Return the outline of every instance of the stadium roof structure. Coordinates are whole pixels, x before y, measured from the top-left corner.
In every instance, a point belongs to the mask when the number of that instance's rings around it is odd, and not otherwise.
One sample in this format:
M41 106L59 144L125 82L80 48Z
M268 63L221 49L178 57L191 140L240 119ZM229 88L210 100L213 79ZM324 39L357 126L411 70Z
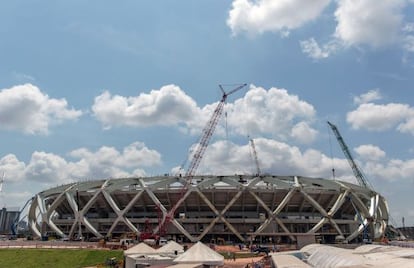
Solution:
M348 242L358 239L366 233L373 239L383 236L388 220L388 206L383 196L373 190L342 181L296 176L284 176L268 175L194 176L188 190L183 193L182 188L187 181L183 176L166 176L124 178L77 182L53 188L40 192L33 197L28 216L29 226L34 236L40 237L46 233L52 233L57 236L70 238L80 236L87 238L119 237L126 233L139 234L147 230L156 232L160 222L174 205L180 204L165 233L166 237L194 242L216 240L220 239L244 242L257 240L271 242L281 239L296 241L297 237L304 234L314 234L318 239L327 240L344 239Z

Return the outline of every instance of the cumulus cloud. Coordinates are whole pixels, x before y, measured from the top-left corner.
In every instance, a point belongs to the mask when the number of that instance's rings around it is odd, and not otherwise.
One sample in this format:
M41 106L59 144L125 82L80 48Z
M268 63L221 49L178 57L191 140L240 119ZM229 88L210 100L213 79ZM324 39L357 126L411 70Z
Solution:
M333 177L332 168L335 168L335 179L345 181L356 184L358 183L346 158L342 157L330 157L322 152L312 148L303 150L298 147L272 139L260 138L255 138L255 145L258 157L260 168L263 174L290 175L304 175L312 177L319 177L330 179ZM375 145L367 144L355 148L358 157L354 159L358 163L369 182L374 185L380 185L384 182L400 180L406 182L411 180L414 176L414 159L400 160L402 159L389 159L384 151ZM208 148L199 169L198 174L226 174L230 175L237 174L256 174L256 168L249 143L243 145L239 145L226 141L217 141Z
M307 176L328 178L332 178L332 163L335 163L335 168L338 178L355 183L355 179L349 166L347 160L338 158L332 159L321 152L314 149L308 149L302 152L300 148L276 140L263 138L255 138L255 144L260 168L263 174L292 175L301 175L306 174ZM199 174L255 174L256 170L255 162L252 156L250 144L238 145L225 141L219 141L210 145L205 155L199 169Z
M116 148L107 146L101 147L97 152L92 152L85 148L78 149L71 152L70 156L81 160L77 164L81 167L82 173L77 175L84 178L86 174L94 174L101 173L99 177L118 176L127 176L132 175L120 170L122 169L150 167L161 163L161 156L157 151L149 149L142 142L135 142L124 148L122 152L119 152ZM137 175L144 175L143 170Z
M359 96L354 97L354 102L355 104L359 104L371 102L373 101L382 99L382 96L379 90L380 89L372 89L374 90L370 90L366 93L362 94Z
M306 23L315 19L321 14L324 9L330 2L330 0L325 0L303 1L299 0L283 1L261 0L254 1L248 0L234 0L232 4L232 8L229 13L227 24L235 35L241 32L246 32L250 34L262 33L266 31L280 32L286 36L286 31L298 28Z
M304 144L309 144L315 140L316 136L318 133L318 131L310 127L308 123L304 122L300 122L294 126L293 127L291 133L291 137L295 138L295 139Z
M368 103L363 103L355 110L347 113L347 122L351 124L352 128L357 129L365 129L373 131L381 131L388 130L399 125L399 123L413 117L414 116L414 112L413 108L406 104L392 103L382 105L378 104ZM409 125L403 123L400 128L403 129L408 128Z
M322 59L327 58L334 52L338 49L338 44L336 44L334 40L326 44L321 47L314 38L309 38L311 39L301 41L300 44L303 53L307 54L310 58L317 59Z
M142 93L138 96L134 97L127 97L116 95L113 96L107 91L96 97L92 109L94 116L107 128L124 125L138 127L154 126L155 125L168 126L191 121L195 117L199 114L195 101L188 96L178 87L174 85L167 85L158 90L153 90L148 94Z
M361 158L365 159L366 160L375 160L373 161L379 160L385 157L386 155L386 153L378 147L371 144L366 144L368 145L362 145L356 148L355 149L355 150Z
M75 173L77 170L76 176L81 177L85 177L93 175L93 177L115 177L137 175L141 176L146 174L142 168L155 166L161 164L161 156L159 152L148 148L142 142L135 142L125 147L121 153L116 148L112 147L104 146L95 152L92 152L86 148L82 148L75 150L70 153L70 156L76 159L80 159L75 165L76 169L72 169ZM134 169L132 173L129 170Z
M387 1L363 0L337 0L337 8L334 13L337 23L335 31L331 39L323 45L319 45L313 37L300 42L302 52L314 59L322 59L327 58L342 48L363 46L376 49L392 45L396 45L406 51L410 52L414 51L414 40L412 33L414 28L412 23L405 23L403 12L406 2L405 0Z
M409 52L414 52L414 35L407 35L404 39L404 43L403 45L405 50Z
M85 148L81 148L70 152L69 157L75 160L66 159L61 156L51 153L35 151L32 155L30 160L27 164L17 159L15 155L9 154L0 159L0 171L5 172L7 181L14 183L35 181L50 186L54 186L60 184L87 178L97 179L101 178L131 176L142 176L146 174L143 168L155 166L161 164L161 156L157 151L150 149L140 142L136 142L127 146L120 151L113 147L103 146L94 152Z
M388 1L364 0L340 0L335 14L336 19L338 23L335 32L335 36L349 46L363 44L373 47L382 47L393 43L398 40L403 20L402 9L404 5L404 0Z
M2 89L0 92L0 128L17 131L21 131L28 134L48 134L50 125L61 123L66 120L74 120L81 116L82 112L78 110L68 108L68 102L64 99L55 99L51 98L46 94L42 93L39 88L31 84L25 84L6 89Z
M397 128L397 130L403 133L408 133L412 135L414 135L414 109L412 108L411 107L411 112L407 117L404 122L400 123Z
M373 101L383 99L378 89L375 89L354 98L354 103L358 104L358 107L354 110L347 113L347 122L351 124L352 128L357 129L364 129L372 131L382 131L394 129L402 133L408 133L414 136L414 107L407 104L398 103L378 104L371 103Z
M69 179L68 176L68 172L67 168L68 164L65 159L57 155L49 153L35 151L32 155L31 159L29 163L25 169L25 175L32 180L40 182L45 183L61 182Z
M109 92L105 92L96 98L92 109L95 117L107 128L114 126L130 126L137 127L162 126L170 126L177 127L181 130L198 136L206 123L213 114L219 102L217 102L200 107L177 86L170 85L163 87L159 90L152 90L150 94L141 94L135 97L112 96ZM317 132L310 126L316 113L313 106L294 95L289 94L285 89L272 88L268 90L252 85L244 97L237 99L232 103L228 102L226 106L228 128L234 135L255 135L259 134L277 136L287 138L293 138L302 143L309 143L314 139ZM224 135L224 128L218 125L215 135Z
M269 134L275 137L281 137L285 138L292 137L305 141L302 135L306 127L310 134L315 132L308 126L313 120L316 114L314 107L305 101L300 100L298 96L289 94L286 89L270 88L268 91L261 87L251 86L250 90L246 93L244 97L239 99L235 100L234 104L228 104L227 108L228 112L228 120L229 128L241 135L248 135L259 136L259 134ZM292 131L293 126L296 126L296 130Z
M21 181L24 177L24 171L26 166L24 162L20 161L16 156L12 154L10 154L3 156L0 160L0 166L1 176L5 175L7 181L16 182Z
M414 177L414 159L403 160L399 159L388 159L390 160L380 162L372 161L365 164L364 168L365 172L370 174L370 177L377 178L386 181L392 181L403 180L405 181Z
M302 52L314 59L326 59L340 49L356 46L363 46L376 49L392 45L396 45L408 52L414 52L413 29L412 23L405 22L403 12L406 4L413 1L401 0L389 1L363 0L338 0L334 16L337 23L335 30L329 41L321 45L312 37L299 42ZM302 27L321 16L325 8L330 4L331 0L303 1L297 0L289 1L255 0L234 0L227 20L227 24L235 35L244 32L250 35L259 34L266 32L279 32L283 38L289 35L289 31Z

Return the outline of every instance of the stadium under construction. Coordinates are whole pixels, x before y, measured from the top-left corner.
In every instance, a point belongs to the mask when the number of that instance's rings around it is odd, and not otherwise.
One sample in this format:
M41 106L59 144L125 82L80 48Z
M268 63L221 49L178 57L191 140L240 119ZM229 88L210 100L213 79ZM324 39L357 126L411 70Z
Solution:
M372 189L360 171L335 125L328 122L350 164L359 185L333 180L300 176L261 175L253 139L251 143L257 167L256 175L206 176L195 176L198 167L221 115L228 96L247 85L243 84L226 93L221 85L223 96L203 130L185 174L174 176L124 178L79 182L69 184L46 190L35 195L32 200L28 215L28 224L34 236L41 238L47 234L70 239L87 239L118 238L128 235L143 239L169 238L179 241L195 241L223 243L227 241L234 243L291 243L308 239L325 242L345 241L350 242L362 239L378 239L384 236L389 216L387 203L383 197Z
M129 232L138 235L148 232L157 233L178 241L204 241L263 242L295 242L299 237L311 235L326 242L334 242L339 239L350 242L364 237L379 238L384 234L388 219L387 203L381 195L369 189L353 184L319 178L310 178L295 176L269 176L196 176L183 195L182 189L186 182L184 178L179 176L168 176L141 178L112 179L69 184L47 190L37 194L31 204L28 217L28 223L34 235L40 237L46 233L68 238L81 237L86 239L110 237L121 237ZM178 203L174 218L167 219L166 214Z

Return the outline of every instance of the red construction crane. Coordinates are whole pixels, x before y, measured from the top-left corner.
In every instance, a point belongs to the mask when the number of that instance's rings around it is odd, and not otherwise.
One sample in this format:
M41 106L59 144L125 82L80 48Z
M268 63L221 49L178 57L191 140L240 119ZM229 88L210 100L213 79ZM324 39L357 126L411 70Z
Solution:
M202 135L193 154L192 159L186 172L184 176L185 182L180 192L180 198L166 215L163 221L160 221L158 227L154 231L161 235L165 234L166 227L174 218L175 213L178 208L182 202L182 199L187 191L190 184L204 155L206 149L214 132L218 122L221 116L227 97L232 94L246 86L248 84L243 84L237 86L237 87L226 93L222 85L219 85L223 95L220 101L214 111L210 119L207 123L202 132Z
M257 153L254 141L253 139L250 139L250 142L253 153L254 161L255 159L256 171L256 176L258 176L262 173L261 172L258 159Z

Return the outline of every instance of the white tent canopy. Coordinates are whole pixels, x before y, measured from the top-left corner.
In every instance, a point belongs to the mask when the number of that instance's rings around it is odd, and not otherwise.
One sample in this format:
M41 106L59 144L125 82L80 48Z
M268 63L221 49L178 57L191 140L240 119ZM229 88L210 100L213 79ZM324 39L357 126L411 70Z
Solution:
M157 250L158 253L163 253L172 254L176 254L174 253L180 254L184 252L184 247L176 242L171 240L166 244Z
M132 247L125 251L124 250L124 255L137 254L156 254L157 252L155 249L144 243L140 243Z
M198 242L195 244L185 252L181 255L174 259L174 263L201 263L205 265L214 266L220 266L224 265L224 257L218 253L207 246L200 242Z
M414 267L414 249L380 245L363 245L353 250L318 244L306 245L300 250L309 256L307 262L315 267L321 268L336 267L405 267Z

